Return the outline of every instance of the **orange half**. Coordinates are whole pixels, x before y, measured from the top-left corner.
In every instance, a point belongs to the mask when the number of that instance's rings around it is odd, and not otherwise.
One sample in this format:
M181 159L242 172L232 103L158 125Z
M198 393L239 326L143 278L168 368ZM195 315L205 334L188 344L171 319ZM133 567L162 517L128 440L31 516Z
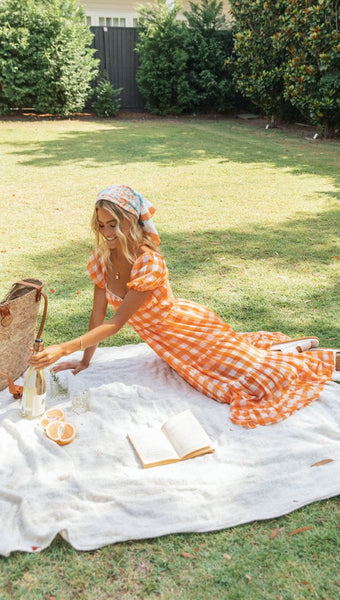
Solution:
M61 421L52 421L47 425L46 430L46 435L52 440L60 445L64 445L68 444L72 442L76 436L76 430L74 426L70 423Z
M46 411L40 421L40 425L43 429L45 431L48 424L54 421L64 421L64 413L62 409L58 408L53 408Z

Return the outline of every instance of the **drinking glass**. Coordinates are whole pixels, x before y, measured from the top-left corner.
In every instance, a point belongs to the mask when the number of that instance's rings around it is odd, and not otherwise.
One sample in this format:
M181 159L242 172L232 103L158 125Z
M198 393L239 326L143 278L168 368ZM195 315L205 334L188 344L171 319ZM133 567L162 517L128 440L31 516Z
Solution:
M85 389L84 390L78 391L78 390L73 392L72 397L72 411L76 414L81 414L89 410L89 390Z

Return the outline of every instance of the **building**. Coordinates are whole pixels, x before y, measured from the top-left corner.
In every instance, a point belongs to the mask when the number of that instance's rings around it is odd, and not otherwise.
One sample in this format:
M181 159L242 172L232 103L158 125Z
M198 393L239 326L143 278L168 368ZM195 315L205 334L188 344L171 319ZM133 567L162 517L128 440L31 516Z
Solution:
M126 27L136 27L138 20L138 9L142 4L150 5L154 2L151 0L93 0L79 0L79 4L83 5L86 15L86 21L89 26L103 26ZM223 4L225 8L224 12L227 18L229 17L230 5L228 1L224 0ZM183 11L190 9L189 0L182 0ZM169 6L172 4L172 0L168 0ZM181 18L181 12L178 17Z

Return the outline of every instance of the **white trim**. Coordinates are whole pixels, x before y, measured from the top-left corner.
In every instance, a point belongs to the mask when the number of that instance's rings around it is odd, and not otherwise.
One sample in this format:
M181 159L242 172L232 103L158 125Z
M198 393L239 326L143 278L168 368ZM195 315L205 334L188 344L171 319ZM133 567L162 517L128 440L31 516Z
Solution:
M137 0L131 3L126 3L130 6L126 6L124 11L124 3L118 1L118 8L115 8L115 2L98 1L98 5L96 2L86 2L86 0L78 0L82 6L86 15L86 22L91 21L91 26L106 26L110 23L105 21L108 19L119 19L118 26L135 27L139 16L138 7L142 4ZM228 16L229 3L224 0L224 12L228 20L229 14ZM184 3L184 10L189 10L189 2L186 0ZM173 0L166 0L169 8L173 5ZM184 18L180 11L177 18L182 21ZM123 19L125 19L125 25L123 25ZM151 0L148 4L152 4ZM102 19L105 19L104 23Z
M138 19L138 13L129 13L117 11L106 11L104 12L100 11L96 12L90 11L86 11L86 19L87 25L90 18L91 20L91 26L109 26L132 27L136 27L136 19Z

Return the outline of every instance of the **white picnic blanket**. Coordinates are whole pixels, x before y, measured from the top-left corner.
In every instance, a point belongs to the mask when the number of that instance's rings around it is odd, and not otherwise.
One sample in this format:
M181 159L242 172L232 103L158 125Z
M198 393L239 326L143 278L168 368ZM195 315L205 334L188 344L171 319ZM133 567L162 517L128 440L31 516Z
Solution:
M89 369L74 377L70 372L60 373L60 382L71 392L76 389L90 388L90 411L79 415L72 414L69 396L60 394L51 384L46 407L58 405L64 409L66 416L77 428L78 436L71 444L61 447L49 440L35 422L20 418L18 401L13 401L7 389L0 393L1 460L0 501L0 554L6 555L17 550L30 552L45 549L59 532L77 550L91 550L115 542L153 537L176 532L202 532L222 529L255 520L273 518L312 502L338 495L340 487L340 385L331 382L327 385L320 399L279 424L248 430L229 422L229 406L219 404L196 391L171 370L151 349L143 343L123 347L98 349ZM216 453L169 465L143 469L125 434L136 426L160 426L172 415L189 407L207 431ZM311 466L326 459L334 459L326 464Z

